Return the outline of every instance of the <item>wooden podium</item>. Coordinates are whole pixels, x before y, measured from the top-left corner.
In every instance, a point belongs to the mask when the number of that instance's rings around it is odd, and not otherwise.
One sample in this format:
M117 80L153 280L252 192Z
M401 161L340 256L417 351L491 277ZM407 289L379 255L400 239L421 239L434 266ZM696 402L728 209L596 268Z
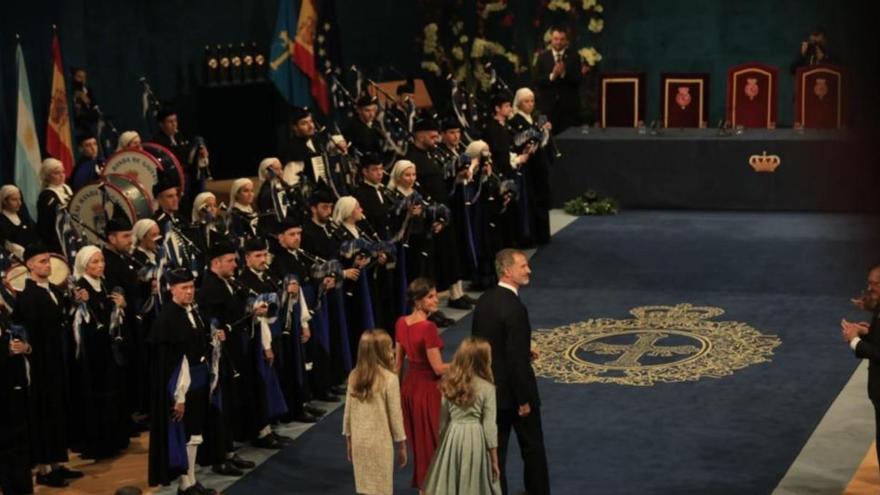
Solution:
M841 68L831 65L802 66L795 73L795 127L800 126L806 128L820 128L839 129L844 126L846 115L845 97L849 94L845 91L846 75Z

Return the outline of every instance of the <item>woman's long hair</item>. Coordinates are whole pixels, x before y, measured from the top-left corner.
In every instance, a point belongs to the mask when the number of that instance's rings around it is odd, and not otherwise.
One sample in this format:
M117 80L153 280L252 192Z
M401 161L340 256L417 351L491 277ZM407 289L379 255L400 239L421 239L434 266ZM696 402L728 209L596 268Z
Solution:
M393 372L392 341L388 333L381 329L374 329L363 332L359 341L356 367L352 371L349 378L349 388L351 396L361 401L369 401L382 380L380 367Z
M447 372L443 376L439 385L441 393L448 400L461 407L467 407L473 405L475 398L473 383L474 377L479 377L493 384L494 379L491 367L491 346L487 341L474 337L468 337L460 345Z

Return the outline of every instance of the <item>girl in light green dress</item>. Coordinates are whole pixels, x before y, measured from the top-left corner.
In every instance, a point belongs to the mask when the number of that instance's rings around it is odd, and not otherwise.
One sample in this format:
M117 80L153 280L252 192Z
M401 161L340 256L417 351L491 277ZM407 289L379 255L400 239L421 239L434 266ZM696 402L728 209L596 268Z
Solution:
M429 495L501 495L501 489L499 480L500 472L497 453L497 435L495 389L491 366L491 347L485 340L471 337L464 340L455 354L452 364L440 383L442 398L440 425L440 441L429 468L424 487L425 493Z

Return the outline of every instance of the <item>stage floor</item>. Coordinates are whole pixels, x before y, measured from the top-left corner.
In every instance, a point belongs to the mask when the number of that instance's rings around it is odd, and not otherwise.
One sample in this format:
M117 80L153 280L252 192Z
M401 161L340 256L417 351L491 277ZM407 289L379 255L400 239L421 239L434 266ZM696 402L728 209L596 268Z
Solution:
M629 211L617 216L574 218L553 212L553 226L572 223L553 236L552 244L532 255L533 281L521 294L529 309L542 355L537 366L552 484L555 494L704 493L722 494L809 493L876 493L880 483L872 455L873 414L864 389L864 369L839 339L838 320L859 318L846 301L863 287L866 269L875 262L880 230L876 220L865 216L832 214ZM203 483L232 495L258 493L350 494L354 489L351 467L346 461L339 409L314 426L284 427L283 433L299 435L292 445L276 453L245 447L242 455L264 462L241 480L211 475L209 468L198 472ZM146 472L145 444L139 443L137 453L85 467L88 477L62 493L108 493L122 482L117 473L142 486ZM643 334L673 336L652 341L655 348L676 347L679 351L643 353L625 367L596 375L594 371L622 358L620 353L603 354L595 344L632 347ZM471 327L467 316L443 333L446 360ZM507 461L511 490L522 489L518 451L513 448ZM411 465L395 474L395 493L410 493ZM644 374L639 366L677 372ZM812 487L808 490L781 491L781 482L788 487ZM704 338L712 348L691 350ZM575 334L575 342L556 346ZM726 335L737 337L735 350ZM157 493L174 494L171 486Z

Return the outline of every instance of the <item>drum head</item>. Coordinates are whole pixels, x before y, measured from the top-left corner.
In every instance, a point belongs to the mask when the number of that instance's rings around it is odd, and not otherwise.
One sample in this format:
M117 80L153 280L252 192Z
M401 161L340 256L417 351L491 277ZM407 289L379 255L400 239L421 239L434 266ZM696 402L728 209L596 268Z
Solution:
M108 174L103 177L105 181L117 187L125 196L131 204L136 213L137 217L136 221L143 218L147 218L151 216L154 210L154 205L150 195L141 184L127 177L117 174Z
M65 287L70 273L69 267L61 254L50 253L50 259L51 273L48 280L54 285ZM8 270L4 278L4 284L17 292L23 291L28 277L28 271L26 266L19 263L13 263Z
M181 197L184 195L186 186L184 169L177 158L171 150L159 144L152 142L147 142L142 144L143 149L147 151L157 159L162 166L161 170L173 177L179 185L179 194ZM153 191L151 186L150 191Z
M82 233L89 242L100 246L104 244L103 237L107 220L112 217L118 207L132 223L137 222L138 214L131 202L123 191L113 183L107 182L88 184L76 192L71 199L68 206L71 216L84 226Z
M135 149L125 149L115 153L108 158L103 169L102 175L106 176L112 174L121 175L140 184L144 190L148 192L151 199L153 186L158 182L159 175L163 170L161 163L149 152Z

